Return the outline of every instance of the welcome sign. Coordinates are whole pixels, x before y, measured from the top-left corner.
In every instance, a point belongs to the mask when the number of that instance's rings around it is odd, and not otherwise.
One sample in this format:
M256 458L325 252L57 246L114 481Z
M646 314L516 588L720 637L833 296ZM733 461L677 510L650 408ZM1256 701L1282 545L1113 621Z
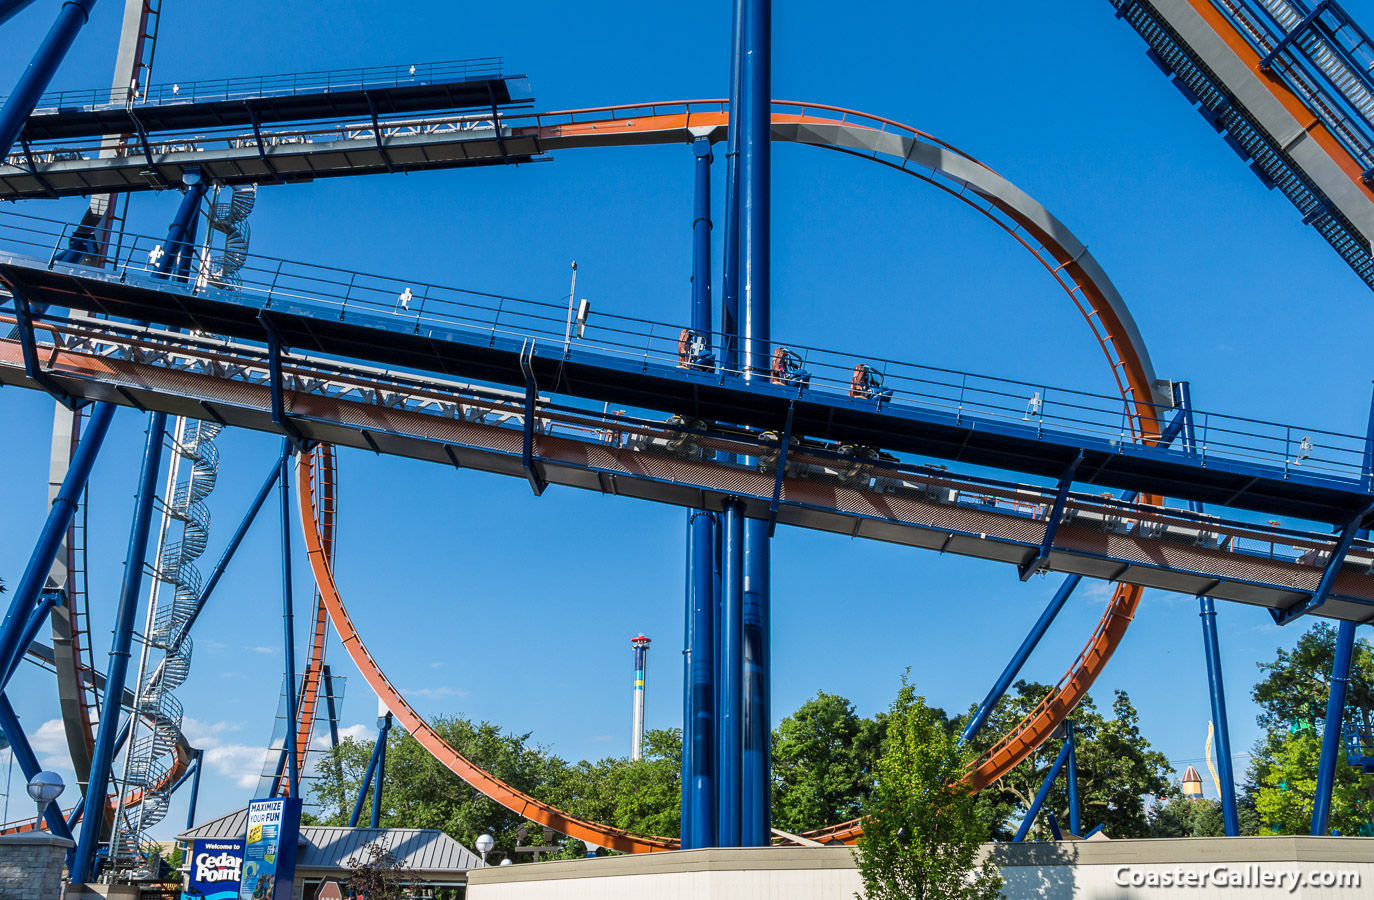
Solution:
M235 900L239 897L244 850L243 840L205 839L193 840L190 851L187 886L182 895L182 900Z
M248 809L241 880L237 900L291 900L301 805L300 799L251 800Z

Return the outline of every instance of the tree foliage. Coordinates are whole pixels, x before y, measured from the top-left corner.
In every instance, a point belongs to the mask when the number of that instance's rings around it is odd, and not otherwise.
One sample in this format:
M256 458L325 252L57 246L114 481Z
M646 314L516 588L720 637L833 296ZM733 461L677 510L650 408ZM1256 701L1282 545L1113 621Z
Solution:
M414 872L406 866L384 845L374 842L364 846L359 856L350 858L347 864L349 868L347 886L352 897L364 897L368 900L403 900L407 895L407 886L417 880Z
M1256 720L1265 731L1255 747L1245 789L1258 817L1261 834L1307 834L1310 826L1321 745L1318 729L1324 725L1331 670L1334 661L1337 627L1321 621L1302 634L1293 650L1278 649L1274 662L1258 664L1264 676L1251 693L1262 709ZM1329 825L1344 834L1358 834L1374 820L1374 776L1364 775L1346 763L1343 745L1336 769ZM1368 641L1357 640L1347 692L1345 715L1366 722L1374 721L1374 654Z
M886 717L881 714L873 719L859 717L848 699L820 691L780 724L773 734L772 755L773 765L772 810L774 826L789 832L801 832L856 818L871 790L875 767L886 726Z
M855 853L867 900L926 900L992 900L999 897L1003 880L991 857L978 861L979 851L990 832L964 775L972 752L960 746L943 714L927 705L904 676L903 685L888 714L882 753L876 764L874 786L864 805L865 828Z

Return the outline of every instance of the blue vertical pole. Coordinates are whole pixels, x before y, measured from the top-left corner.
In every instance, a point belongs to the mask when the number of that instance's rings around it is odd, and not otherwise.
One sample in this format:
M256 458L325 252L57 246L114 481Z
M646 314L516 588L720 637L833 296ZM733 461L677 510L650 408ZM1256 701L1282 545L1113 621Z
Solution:
M1210 707L1215 730L1215 743L1223 813L1224 833L1228 836L1239 836L1239 826L1227 711L1214 599L1199 594L1199 614L1202 626L1205 662L1208 676ZM1189 382L1177 382L1174 386L1174 401L1183 417L1182 438L1185 451L1190 454L1196 453L1197 442ZM1189 507L1195 512L1202 512L1203 504L1190 500Z
M384 786L386 751L393 716L388 712L385 717L378 739L378 747L376 757L370 825L374 829L379 827L382 795Z
M203 750L195 750L193 763L194 771L191 787L186 824L186 830L190 830L194 825L197 806L199 786L202 766Z
M1066 738L1069 748L1066 762L1067 770L1067 789L1069 804L1070 833L1075 836L1081 836L1080 828L1081 824L1079 795L1076 766L1076 738L1073 723L1069 720L1065 720Z
M9 659L27 648L19 643L28 616L38 602L61 542L71 523L95 461L109 428L114 412L113 404L101 403L94 407L60 488L52 503L48 516L21 578L12 596L0 633L0 660Z
M692 525L692 511L689 511L685 545L686 570L685 574L683 652L683 720L680 762L680 825L679 838L681 849L692 849L690 838L693 818L691 803L693 776L692 756L693 746L693 731L695 720L692 679L694 636L694 595L695 573L693 569L693 555L694 539Z
M1066 740L1052 767L1047 774L1013 840L1017 842L1023 842L1037 815L1044 803L1056 777L1066 761L1072 749L1072 743Z
M740 167L740 105L743 76L744 7L747 0L733 0L731 78L729 92L729 122L727 142L725 184L725 212L722 249L722 295L721 328L722 336L721 359L723 368L728 372L738 368L737 354L739 329L739 272L741 263L739 243Z
M731 498L725 504L723 529L722 592L720 630L720 662L718 673L721 700L718 716L718 759L717 763L718 809L717 844L721 847L741 847L741 803L743 732L742 655L744 548L743 530L744 508L740 501Z
M56 21L0 111L0 160L9 154L23 127L71 46L80 30L86 23L96 0L65 0Z
M688 517L687 660L685 691L681 841L685 849L715 846L716 829L715 774L715 715L714 686L716 602L714 560L716 538L714 517L705 510L691 510ZM712 317L711 286L711 239L710 168L713 158L709 140L702 138L694 141L694 176L692 307L691 327L706 343L706 351L711 349Z
M188 264L194 249L193 244L198 222L199 207L207 186L197 169L188 169L183 177L186 188L163 246L163 254L155 264L154 278L168 279L178 271L180 262L184 257Z
M124 566L123 579L115 616L115 627L106 676L106 683L89 773L86 803L71 873L71 883L84 884L91 880L96 846L105 817L107 790L111 772L115 737L118 730L137 606L149 538L156 487L155 483L161 463L166 415L154 412L149 417L134 517Z
M288 797L295 798L299 796L299 778L296 743L296 690L290 532L289 460L289 456L281 458L278 480L280 492L281 524L281 554L282 570L284 651L287 725L285 749L288 769Z
M695 510L690 526L692 558L690 562L692 631L693 638L690 658L690 686L691 694L690 747L691 770L688 791L689 827L683 830L684 850L717 846L716 797L716 755L715 660L717 599L714 592L715 519L709 512Z
M771 146L771 0L747 0L745 8L740 111L739 221L743 365L746 379L767 379L771 357L770 260ZM771 561L767 522L755 518L744 523L745 556L742 661L744 682L741 845L766 846L771 839L770 712L769 642Z
M1332 669L1323 738L1310 832L1314 837L1328 834L1331 799L1334 786L1336 767L1341 748L1344 709L1350 670L1353 659L1356 623L1342 621L1339 626ZM1362 469L1362 488L1368 492L1374 492L1374 399L1372 399L1368 422ZM1368 537L1368 530L1361 530L1360 537Z
M62 605L66 596L62 590L54 589L45 591L40 595L40 599L24 625L12 658L4 662L0 682L0 691L4 690L15 673L42 626L47 623L49 615L53 607Z

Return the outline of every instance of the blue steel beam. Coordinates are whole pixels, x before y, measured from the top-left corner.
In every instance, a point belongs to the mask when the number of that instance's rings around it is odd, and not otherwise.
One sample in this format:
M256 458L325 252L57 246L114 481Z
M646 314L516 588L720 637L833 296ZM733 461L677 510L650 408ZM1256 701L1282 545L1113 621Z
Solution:
M718 802L717 845L721 847L741 847L743 723L743 612L745 584L744 511L741 502L732 500L726 503L723 515L722 562L719 633L720 649L717 658L717 681L720 687L720 700L716 720L718 725L717 784Z
M1013 840L1017 842L1023 842L1035 819L1046 799L1056 777L1061 769L1065 764L1072 749L1072 743L1066 740L1061 748L1055 762L1046 776L1035 798L1021 824Z
M299 795L299 778L295 726L297 710L291 553L291 515L289 481L289 458L283 458L280 462L278 485L280 494L281 553L285 681L286 699L286 720L287 724L285 748L288 766L288 797L296 799Z
M1328 834L1331 802L1337 764L1341 753L1344 711L1350 672L1354 655L1354 646L1357 624L1343 621L1339 625L1331 675L1329 681L1329 693L1323 735L1321 756L1319 761L1310 832L1314 837Z
M65 0L57 19L13 91L0 110L0 160L9 154L23 127L81 29L86 23L96 0Z
M22 631L45 586L59 546L71 523L100 448L108 431L115 406L103 403L96 406L88 421L61 486L53 501L47 518L21 578L13 594L3 623L0 627L0 660L11 659L24 644L20 644Z
M1340 572L1352 543L1363 531L1363 523L1374 511L1374 504L1351 518L1340 530L1338 541L1327 562L1317 587L1309 597L1285 609L1270 609L1271 614L1276 624L1286 625L1305 615L1318 611L1326 603L1336 579Z
M280 454L264 481L214 568L206 579L193 609L169 646L166 655L171 657L178 651L204 608L278 479L291 451L290 439L283 438Z
M714 681L717 601L714 582L716 517L703 510L689 510L687 527L686 666L684 685L684 713L681 842L684 849L713 847L716 839L715 722ZM705 343L703 356L709 358L712 351L711 242L711 193L710 170L713 158L709 140L699 139L693 143L694 171L692 301L692 328Z
M186 824L186 829L190 830L194 825L197 808L199 788L202 768L203 750L196 750L192 764L194 772L190 796L188 804L188 810Z
M65 593L59 589L50 589L42 592L38 603L32 611L24 625L13 656L7 660L0 660L0 691L4 690L15 673L42 626L46 623L48 615L54 607L64 605Z
M389 732L392 722L392 714L388 711L378 741L377 765L375 769L370 824L370 828L380 828L380 818L381 804L384 787L386 754Z
M1208 677L1210 707L1215 730L1224 831L1227 836L1238 836L1240 832L1236 802L1234 770L1229 734L1229 720L1227 712L1215 606L1213 599L1204 595L1198 595L1199 611L1203 635L1205 661ZM1196 455L1198 448L1189 382L1181 381L1174 384L1174 399L1183 421L1182 441L1185 452ZM1193 501L1189 505L1193 512L1203 513L1203 505Z
M1068 756L1066 762L1066 782L1069 804L1070 833L1076 836L1080 836L1081 819L1080 814L1080 801L1077 776L1076 761L1076 736L1072 721L1065 719L1066 740L1069 747Z
M20 340L26 374L59 403L71 410L79 409L84 403L63 390L49 374L43 370L38 358L38 350L36 336L32 320L34 313L24 291L12 291L17 331Z
M154 413L149 416L135 510L124 567L123 579L115 616L115 626L106 675L106 683L87 787L87 808L102 814L84 815L71 871L72 884L85 884L94 877L93 863L102 823L113 760L113 746L119 722L139 593L141 587L155 497L156 481L162 458L166 414Z
M369 788L371 787L380 754L384 752L384 747L392 720L389 712L385 717L378 733L373 752L369 760L349 822L348 827L353 828L357 826Z
M9 741L14 758L19 764L26 781L31 780L40 770L40 766L8 698L0 693L0 729ZM72 837L67 822L63 819L60 807L55 803L50 803L45 810L44 820L52 834L69 839Z

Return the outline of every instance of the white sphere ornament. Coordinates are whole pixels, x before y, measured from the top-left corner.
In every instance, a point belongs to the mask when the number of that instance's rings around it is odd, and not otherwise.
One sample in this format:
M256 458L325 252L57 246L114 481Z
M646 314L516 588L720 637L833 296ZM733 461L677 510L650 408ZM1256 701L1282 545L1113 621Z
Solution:
M56 800L65 791L65 783L58 774L50 771L40 771L28 782L27 789L30 797L37 803L46 804Z
M501 861L500 866L506 866L513 865L513 860L506 858Z
M494 846L494 838L489 834L484 833L477 838L475 842L475 847L479 854L486 855Z

